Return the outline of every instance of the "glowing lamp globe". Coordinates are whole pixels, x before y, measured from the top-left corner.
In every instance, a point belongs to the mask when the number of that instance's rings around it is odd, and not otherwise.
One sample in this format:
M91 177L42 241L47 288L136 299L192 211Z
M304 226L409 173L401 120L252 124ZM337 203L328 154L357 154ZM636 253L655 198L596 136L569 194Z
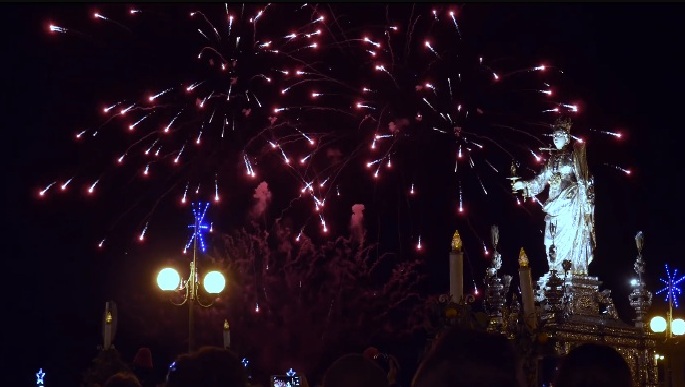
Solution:
M650 321L650 329L654 332L663 332L666 330L667 326L667 322L665 318L661 316L654 316Z
M685 334L685 321L681 318L677 318L672 321L672 327L671 325L672 333L672 334L676 336L680 336Z
M171 268L165 268L159 271L157 278L157 283L159 288L164 291L169 291L177 289L180 283L180 275L175 269Z
M217 294L221 292L225 287L226 282L224 276L218 271L211 271L207 273L204 279L203 284L206 291L211 294Z

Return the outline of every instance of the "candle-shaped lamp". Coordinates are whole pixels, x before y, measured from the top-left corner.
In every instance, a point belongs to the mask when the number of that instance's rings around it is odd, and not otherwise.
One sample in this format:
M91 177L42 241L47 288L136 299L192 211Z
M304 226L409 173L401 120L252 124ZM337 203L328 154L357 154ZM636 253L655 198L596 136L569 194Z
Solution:
M224 348L230 348L230 327L228 322L226 318L223 325L223 332Z
M450 287L451 301L458 303L462 301L463 297L463 259L462 242L458 230L453 234L451 250L449 257L449 271Z
M103 316L102 324L103 334L103 350L108 350L112 345L116 331L116 307L115 302L111 301L105 303L105 310Z
M534 299L532 280L531 271L528 258L522 246L520 252L518 261L519 263L519 271L521 295L523 303L524 319L528 327L533 329L536 328L537 322Z

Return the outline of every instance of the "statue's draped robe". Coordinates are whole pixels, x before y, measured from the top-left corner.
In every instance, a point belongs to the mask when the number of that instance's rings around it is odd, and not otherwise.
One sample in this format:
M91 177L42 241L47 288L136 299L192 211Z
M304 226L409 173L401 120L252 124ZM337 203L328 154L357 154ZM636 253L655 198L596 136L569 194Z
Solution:
M578 142L571 153L564 151L552 155L541 172L533 179L524 183L529 195L538 195L549 183L549 191L548 198L542 207L545 212L545 229L544 242L548 253L551 245L555 244L556 256L555 262L551 262L548 255L549 270L556 269L559 273L563 273L562 262L567 259L572 263L571 274L587 275L589 265L593 258L594 240L594 200L592 180L588 172L584 144Z

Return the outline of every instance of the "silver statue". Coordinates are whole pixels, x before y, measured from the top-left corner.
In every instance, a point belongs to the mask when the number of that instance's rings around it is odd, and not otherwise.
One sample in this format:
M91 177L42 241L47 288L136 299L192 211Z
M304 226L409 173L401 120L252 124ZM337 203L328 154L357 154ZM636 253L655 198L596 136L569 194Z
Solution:
M554 243L556 250L556 259L548 259L549 270L555 269L559 273L563 273L562 262L567 259L571 262L571 275L588 275L588 265L592 262L595 243L594 228L594 203L593 180L588 171L584 144L580 142L576 143L570 152L567 146L570 141L571 122L567 120L560 120L554 125L553 136L554 150L542 171L534 179L516 181L511 184L514 191L523 191L524 196L534 196L541 192L549 185L548 198L543 206L546 222L544 241L547 252ZM549 272L543 277L548 278Z

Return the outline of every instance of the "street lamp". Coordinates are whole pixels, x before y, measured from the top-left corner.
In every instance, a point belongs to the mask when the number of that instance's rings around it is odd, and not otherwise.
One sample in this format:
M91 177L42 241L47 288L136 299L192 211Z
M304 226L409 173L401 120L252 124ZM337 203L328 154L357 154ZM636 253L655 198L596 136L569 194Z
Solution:
M173 268L165 268L159 271L157 278L157 283L159 288L164 291L185 290L183 302L173 304L180 305L188 304L189 315L188 352L193 351L195 346L194 317L194 304L197 303L204 307L209 307L213 302L206 304L202 303L199 297L198 291L200 287L199 277L197 267L197 259L198 241L204 253L205 249L203 234L209 227L203 222L209 203L205 203L204 208L200 211L201 203L193 203L193 207L194 223L188 227L193 229L193 233L186 246L186 250L192 243L193 247L193 256L190 265L190 272L188 278L182 280L178 271ZM225 278L221 272L214 270L208 272L203 279L202 284L206 292L210 294L219 294L225 287Z
M660 281L666 286L655 293L658 294L665 293L669 308L666 317L658 316L653 317L650 321L650 328L652 331L660 333L666 331L666 338L670 340L674 336L680 336L685 334L685 321L681 318L673 319L673 306L678 307L677 296L681 294L681 290L678 286L685 278L685 276L678 278L677 277L678 270L676 268L672 275L667 264L666 267L666 271L667 275L665 279L661 277Z
M660 316L654 316L650 321L649 325L651 330L656 333L660 333L664 332L665 339L663 345L663 349L670 350L666 355L666 373L666 385L669 387L673 385L680 385L678 380L674 380L674 376L671 372L674 365L674 361L673 357L677 355L677 351L674 350L674 340L679 341L676 337L685 335L685 321L681 318L673 318L673 306L678 307L677 296L682 293L678 286L685 278L685 276L677 279L677 269L671 274L668 265L666 265L667 277L659 280L666 286L655 294L665 293L668 304L668 309L666 317ZM655 355L655 360L664 360L664 355ZM677 359L675 367L678 368Z
M669 339L674 337L672 336L680 336L685 334L685 321L681 318L672 319L671 313L668 313L669 319L667 319L661 316L657 316L653 317L650 321L650 329L656 333L660 333L666 331L666 338Z

